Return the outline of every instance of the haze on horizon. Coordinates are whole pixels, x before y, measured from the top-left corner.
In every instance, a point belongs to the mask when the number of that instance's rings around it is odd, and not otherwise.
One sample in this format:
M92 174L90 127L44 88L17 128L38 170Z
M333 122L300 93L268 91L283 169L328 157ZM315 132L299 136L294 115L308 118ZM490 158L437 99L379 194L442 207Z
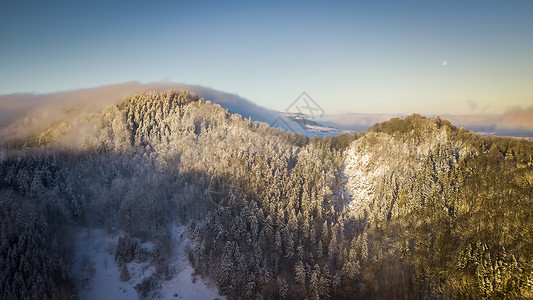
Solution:
M0 6L0 94L25 93L49 93L138 80L144 83L165 80L210 87L237 94L263 107L283 111L302 91L306 91L318 101L329 115L345 112L403 114L500 114L513 109L530 107L533 102L533 21L530 17L533 11L533 3L529 1L500 2L492 1L453 2L443 3L410 1L405 3L383 1L378 3L338 2L333 4L315 1L286 3L280 2L260 3L203 1L199 2L131 1L126 2L18 1L4 1Z

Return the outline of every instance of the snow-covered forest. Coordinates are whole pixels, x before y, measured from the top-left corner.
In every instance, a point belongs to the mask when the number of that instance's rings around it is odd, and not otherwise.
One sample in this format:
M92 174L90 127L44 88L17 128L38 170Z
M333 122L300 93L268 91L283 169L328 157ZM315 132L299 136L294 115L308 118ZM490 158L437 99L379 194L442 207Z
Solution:
M72 270L77 256L73 238L82 230L97 229L118 237L112 251L120 281L133 282L128 268L146 266L146 271L135 288L140 298L163 298L161 290L178 275L174 264L177 255L185 256L199 276L217 286L218 292L229 299L326 299L533 298L533 141L482 136L457 128L447 121L415 115L378 124L365 132L320 138L310 138L247 119L183 90L135 95L98 113L76 113L41 130L0 141L0 299L71 299L80 295L80 278ZM176 246L175 226L186 226L187 247Z

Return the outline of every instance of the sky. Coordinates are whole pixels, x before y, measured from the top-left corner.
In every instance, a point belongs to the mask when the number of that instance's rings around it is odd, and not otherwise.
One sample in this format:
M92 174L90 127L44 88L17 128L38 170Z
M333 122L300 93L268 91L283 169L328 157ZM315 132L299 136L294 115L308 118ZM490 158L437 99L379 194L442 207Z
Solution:
M267 108L283 111L305 90L328 114L350 113L495 114L533 106L533 1L304 1L300 2L274 1L103 1L56 0L46 1L0 0L0 94L23 93L46 93L120 83L134 80L142 82L167 81L204 86L236 94Z

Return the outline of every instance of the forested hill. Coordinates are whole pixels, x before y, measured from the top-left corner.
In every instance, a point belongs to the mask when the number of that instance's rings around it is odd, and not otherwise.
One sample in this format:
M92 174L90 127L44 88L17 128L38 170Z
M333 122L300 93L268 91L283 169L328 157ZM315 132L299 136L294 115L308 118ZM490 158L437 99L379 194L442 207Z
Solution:
M415 115L378 124L363 133L311 139L245 119L191 93L170 91L136 95L99 113L78 113L44 128L32 130L30 135L4 141L0 165L0 212L3 216L0 250L0 298L64 298L75 292L68 271L70 245L65 237L71 227L103 227L154 243L158 250L149 256L157 270L150 279L162 281L172 278L170 228L175 223L188 224L188 236L194 241L188 256L196 272L216 283L221 293L232 299L290 298L335 299L371 298L379 299L454 298L533 298L533 214L533 143L525 140L479 136L439 119L429 119ZM35 259L30 253L35 244L26 242L21 236L32 236L42 253L52 253L47 260ZM141 296L156 295L158 284L145 287ZM35 263L53 266L38 269L44 273L30 271Z

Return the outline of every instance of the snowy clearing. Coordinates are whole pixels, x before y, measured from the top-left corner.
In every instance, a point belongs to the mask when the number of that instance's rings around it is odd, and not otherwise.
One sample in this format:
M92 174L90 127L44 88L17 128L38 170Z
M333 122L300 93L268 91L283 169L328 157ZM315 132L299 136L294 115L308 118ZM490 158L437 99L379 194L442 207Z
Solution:
M72 272L80 299L86 300L95 299L136 299L140 297L134 287L144 279L155 272L155 267L151 264L150 259L143 263L130 262L126 264L131 278L127 282L120 281L120 270L114 258L114 254L120 233L109 234L103 229L83 228L76 235L74 260ZM216 286L203 280L198 276L193 276L194 271L186 258L185 247L190 242L184 235L185 226L173 226L172 235L174 246L174 252L169 268L176 272L171 280L161 282L161 289L150 298L159 299L226 299L219 295ZM142 248L152 249L151 243L140 243Z

